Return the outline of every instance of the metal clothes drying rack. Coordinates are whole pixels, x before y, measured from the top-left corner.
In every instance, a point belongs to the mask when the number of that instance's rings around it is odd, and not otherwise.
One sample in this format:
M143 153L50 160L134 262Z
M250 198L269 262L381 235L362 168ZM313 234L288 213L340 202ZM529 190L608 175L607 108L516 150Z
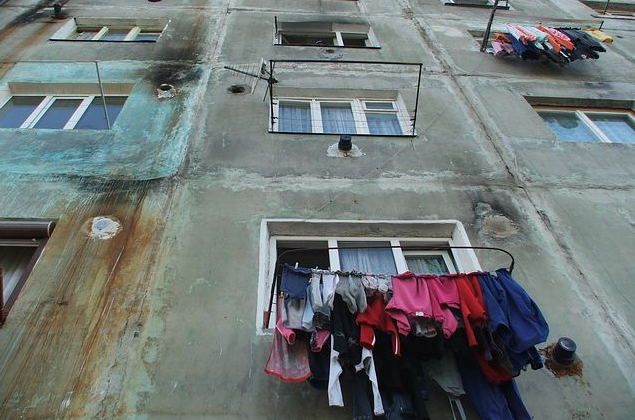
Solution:
M290 249L279 254L275 262L270 291L270 296L268 308L264 313L263 320L263 328L268 329L274 296L279 292L279 285L276 278L276 274L277 268L281 265L280 261L282 257L288 254L316 251L321 251L345 249L391 249L398 248L402 250L424 251L435 250L469 249L488 250L492 250L502 252L506 254L511 258L511 262L509 266L508 271L512 274L515 264L515 258L510 252L504 249L496 247L476 246L408 246L395 245L391 246L348 246L303 248Z

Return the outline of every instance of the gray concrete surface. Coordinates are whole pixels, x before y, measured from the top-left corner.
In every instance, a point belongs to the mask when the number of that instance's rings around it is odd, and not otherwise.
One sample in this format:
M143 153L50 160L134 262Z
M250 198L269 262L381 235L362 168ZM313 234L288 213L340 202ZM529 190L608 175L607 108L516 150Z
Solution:
M575 338L584 367L583 376L556 378L546 370L524 372L517 381L533 418L628 420L635 410L635 286L632 282L635 220L633 185L635 147L631 144L579 144L558 142L524 97L554 97L630 101L635 100L633 22L611 20L605 24L616 41L598 61L576 62L565 69L480 54L470 31L484 27L490 10L443 6L439 0L359 1L331 0L232 0L128 3L121 1L72 0L63 7L68 16L169 18L171 22L157 44L80 43L47 40L62 25L34 1L11 0L0 6L0 82L94 82L94 73L77 60L100 60L105 81L135 84L131 94L113 129L96 133L0 129L0 218L58 218L58 225L0 332L0 419L350 419L352 410L329 408L325 395L304 384L283 384L263 374L272 336L257 334L256 316L261 222L264 218L363 220L423 220L456 219L463 223L473 245L504 247L516 256L515 276L540 305L551 326L550 343L562 335ZM226 89L239 80L222 66L257 63L261 59L317 59L322 48L272 46L273 17L301 20L351 19L370 23L382 49L342 50L342 59L422 62L423 72L416 138L354 136L364 155L356 160L328 158L326 152L337 136L268 133L269 103L262 101L264 83L254 95L232 95ZM340 72L313 67L281 70L281 86L385 88L388 84L412 97L412 74L377 71L366 65ZM534 22L542 17L590 20L592 10L575 0L511 1L515 21ZM88 238L85 221L97 215L111 215L122 221L123 231L109 241ZM433 420L451 416L441 392L434 387L429 407ZM476 253L483 268L492 270L509 263L503 256L482 251ZM159 102L154 89L164 82L176 85L178 97ZM26 60L67 60L71 63L30 63ZM468 405L470 419L478 418Z

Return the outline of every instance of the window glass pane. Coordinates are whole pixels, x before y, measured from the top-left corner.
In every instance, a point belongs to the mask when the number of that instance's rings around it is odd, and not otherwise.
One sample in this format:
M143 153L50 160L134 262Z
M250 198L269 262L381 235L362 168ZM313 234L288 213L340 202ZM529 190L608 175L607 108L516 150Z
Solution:
M0 128L19 128L30 115L42 101L45 97L21 96L13 96L0 110Z
M56 99L34 126L36 128L40 128L59 129L63 128L81 103L82 99Z
M365 102L365 105L367 109L376 110L391 110L389 111L395 110L394 105L392 102Z
M365 47L367 38L368 38L366 34L347 34L343 33L341 34L344 47L345 46L358 47Z
M294 35L282 34L281 39L283 45L295 45L326 46L334 46L335 35Z
M103 102L101 96L96 96L75 126L74 129L108 129L108 126L104 111ZM106 97L106 103L111 126L113 125L117 117L122 109L127 98L125 97Z
M356 127L350 103L320 103L323 128L323 133L340 134L356 134Z
M445 262L442 255L406 255L405 257L408 269L416 274L431 274L440 275L449 273L449 270Z
M403 134L396 114L392 114L367 113L366 116L370 135L371 134L399 135Z
M92 40L97 33L102 29L100 28L95 29L91 29L85 28L87 29L77 29L77 31L69 37L69 39L82 40Z
M109 28L109 29L103 36L98 39L101 41L123 41L127 35L130 31L130 29L115 29Z
M598 142L599 140L587 126L573 113L565 113L539 112L539 114L547 124L551 130L557 137L559 141L574 142Z
M278 131L283 132L295 132L308 133L312 132L311 117L310 103L280 103L279 108Z
M143 41L148 42L155 42L159 39L160 33L156 32L145 32L141 31L134 39L134 41L141 42Z
M356 271L373 274L397 274L397 271L393 255L392 248L381 248L379 249L339 249L340 266L343 271ZM390 242L338 242L338 247L353 246L363 247L366 246L383 246L390 247Z
M630 143L635 143L635 127L631 119L626 115L610 115L586 114L606 136L613 142Z

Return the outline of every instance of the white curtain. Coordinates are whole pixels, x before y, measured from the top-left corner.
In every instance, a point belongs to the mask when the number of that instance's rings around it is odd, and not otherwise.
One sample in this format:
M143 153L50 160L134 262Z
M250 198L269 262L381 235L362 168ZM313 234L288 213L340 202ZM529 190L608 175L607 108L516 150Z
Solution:
M370 134L399 135L403 134L396 114L367 113L366 112L366 117Z
M337 103L320 103L323 128L323 133L340 134L356 134L356 127L350 103L345 103L341 104Z
M406 256L406 260L408 267L408 269L416 274L429 274L440 275L449 273L449 271L442 256L416 256L412 255L410 256Z
M284 132L312 133L310 104L296 103L298 104L279 104L278 127L278 131Z
M357 271L365 273L378 274L397 274L397 272L392 249L388 248L382 248L380 249L339 249L340 267L343 271ZM356 246L360 247L369 246L390 246L390 242L338 242L338 246L343 247L351 247Z

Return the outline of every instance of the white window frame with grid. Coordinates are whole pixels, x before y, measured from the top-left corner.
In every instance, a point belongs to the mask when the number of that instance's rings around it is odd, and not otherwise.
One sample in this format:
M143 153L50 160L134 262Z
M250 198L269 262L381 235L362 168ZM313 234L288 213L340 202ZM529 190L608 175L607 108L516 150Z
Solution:
M399 246L471 246L469 239L461 222L454 220L414 221L353 221L274 219L264 219L261 224L259 277L256 327L259 334L268 334L275 323L275 311L273 311L268 329L263 328L263 312L268 304L272 276L276 268L278 242L325 242L329 248L337 247L339 242L389 242L392 251L397 273L408 271L406 257L410 255L419 256L442 256L447 267L450 272L466 272L481 271L481 267L473 249L433 250L402 250ZM308 236L271 234L269 228L271 223L304 223L308 225L322 224L332 226L342 225L359 226L381 225L408 226L413 225L418 234L405 237L369 236ZM340 255L338 249L328 249L330 270L340 270ZM425 237L425 233L431 229L442 225L452 232L443 237Z
M350 104L355 124L356 133L347 133L345 134L370 135L366 117L367 113L386 114L392 114L396 115L402 134L372 134L380 136L406 136L414 134L410 117L402 98L399 96L393 100L385 100L373 98L365 99L366 98L343 99L288 97L274 99L273 108L274 120L271 132L279 132L279 107L280 103L307 103L310 105L311 125L311 133L324 134L334 134L332 133L324 133L321 107L321 103L335 104L339 103L344 104ZM376 109L368 108L367 103L388 103L392 104L393 110L388 110ZM304 132L293 132L301 135Z
M326 37L332 34L333 38L333 46L323 46L326 47L339 47L362 48L381 48L374 33L370 27L365 31L356 30L352 28L347 30L347 25L343 24L334 24L335 29L327 32L311 32L289 31L280 31L276 33L274 28L274 45L295 46L293 45L283 44L282 35L299 36L307 36ZM366 36L365 47L352 47L344 44L344 38L342 34L357 36L361 35ZM311 45L295 45L298 46L313 46ZM350 25L354 27L359 25Z
M14 96L26 97L27 96L39 97L44 96L42 101L26 119L19 128L21 129L28 128L34 128L38 121L44 116L46 112L54 103L57 99L77 99L82 101L66 123L62 129L73 129L80 120L95 98L100 98L100 95L53 95L20 94L10 96L4 101L0 102L0 109ZM111 97L127 97L127 95L106 95L106 98Z
M116 42L157 42L167 26L167 22L161 22L157 19L143 19L147 24L137 24L134 19L115 19L113 18L105 19L101 22L96 18L74 18L68 20L50 39L54 41L76 41L80 42L89 41ZM101 39L111 30L128 30L126 36L120 40L105 40ZM91 37L83 40L71 37L81 31L92 31L97 32ZM137 41L138 36L143 33L151 33L157 35L155 40L149 40Z
M591 108L569 109L560 109L552 107L535 106L534 110L540 114L564 114L575 115L579 121L583 123L601 143L622 143L620 142L613 141L586 115L593 115L624 116L630 121L632 126L635 127L635 113L631 110L617 110L613 111L609 110L602 110Z

